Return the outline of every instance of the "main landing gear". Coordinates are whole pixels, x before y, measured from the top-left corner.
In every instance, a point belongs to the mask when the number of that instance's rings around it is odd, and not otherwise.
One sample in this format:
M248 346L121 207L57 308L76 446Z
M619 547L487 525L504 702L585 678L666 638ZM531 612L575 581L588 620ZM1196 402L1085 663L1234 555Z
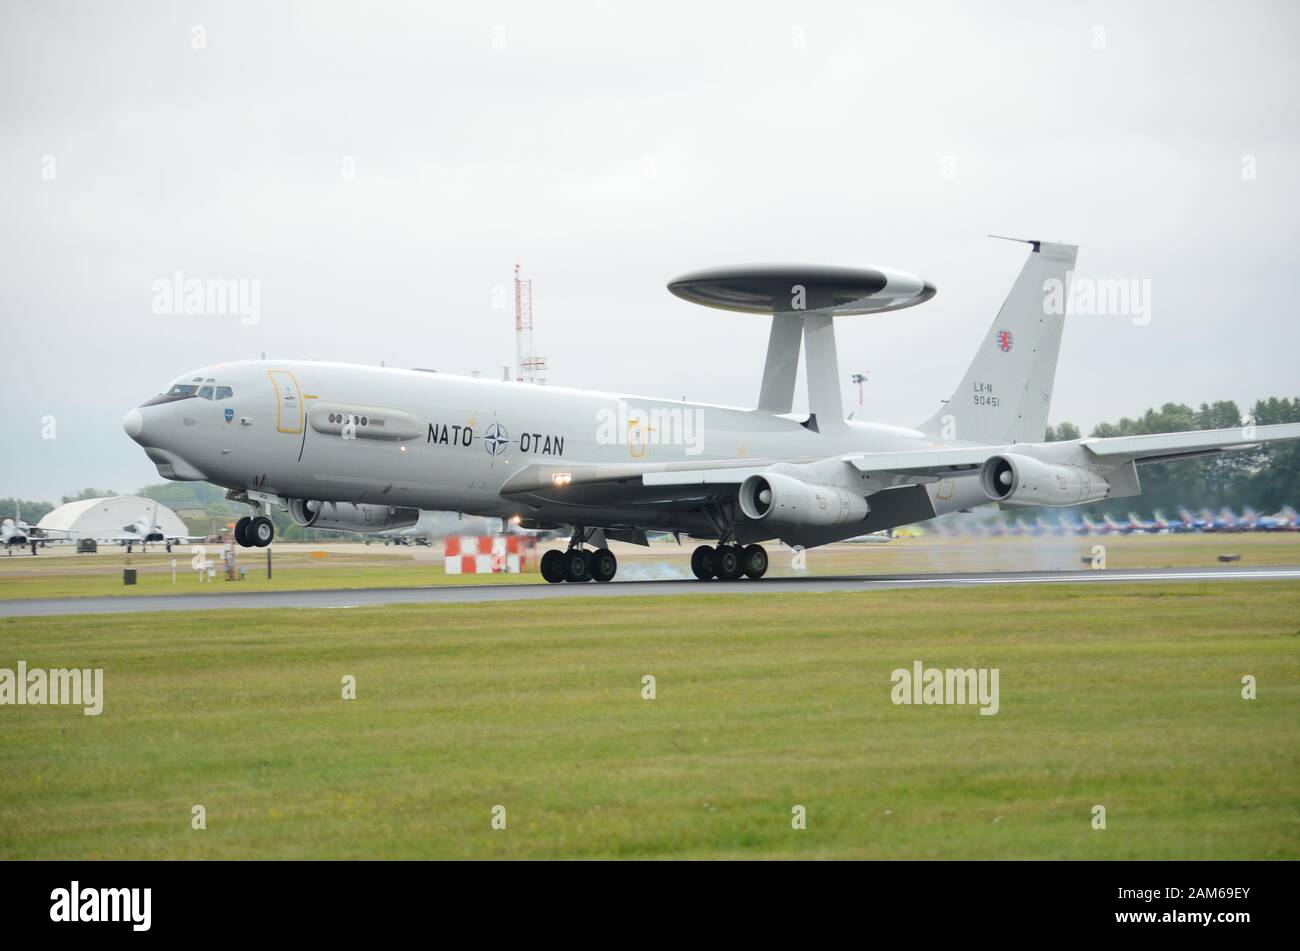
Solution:
M541 574L547 583L558 583L563 581L578 583L594 580L603 583L611 581L617 572L617 559L609 549L602 547L591 552L581 547L581 542L576 540L579 536L575 532L575 540L566 551L551 550L544 554L540 563Z
M715 547L701 545L692 553L691 564L692 571L699 580L706 581L716 578L723 580L736 580L743 576L756 580L761 579L768 569L768 556L763 546L756 544L745 546L734 544L721 544Z
M580 583L593 580L603 583L611 581L617 572L617 559L611 551L605 548L590 551L580 548L571 548L564 552L553 550L546 552L541 559L540 567L543 578L549 583L569 582Z
M270 518L262 515L252 517L242 517L236 521L234 532L236 542L242 547L266 547L272 542L275 533L274 526Z

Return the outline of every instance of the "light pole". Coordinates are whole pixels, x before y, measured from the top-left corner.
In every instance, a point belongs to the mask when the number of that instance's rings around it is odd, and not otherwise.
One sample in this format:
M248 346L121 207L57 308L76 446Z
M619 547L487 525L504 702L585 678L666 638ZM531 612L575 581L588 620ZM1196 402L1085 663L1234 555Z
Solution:
M863 386L867 381L867 375L870 371L862 371L864 372L851 374L851 382L856 383L859 388L859 405L863 406Z

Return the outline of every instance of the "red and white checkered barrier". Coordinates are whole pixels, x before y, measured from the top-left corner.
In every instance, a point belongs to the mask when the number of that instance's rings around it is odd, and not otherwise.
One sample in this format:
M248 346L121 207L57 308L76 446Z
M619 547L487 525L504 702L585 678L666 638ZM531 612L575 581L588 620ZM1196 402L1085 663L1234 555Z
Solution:
M519 573L524 565L524 551L519 535L503 536L450 536L445 539L445 573L449 575L488 573Z

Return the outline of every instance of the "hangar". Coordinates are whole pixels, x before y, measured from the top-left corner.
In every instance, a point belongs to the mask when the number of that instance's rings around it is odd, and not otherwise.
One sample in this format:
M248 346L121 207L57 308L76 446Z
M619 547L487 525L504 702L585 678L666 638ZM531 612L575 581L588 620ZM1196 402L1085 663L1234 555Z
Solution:
M184 522L171 509L151 499L131 496L116 496L82 500L64 504L45 515L36 526L52 535L61 535L75 539L89 538L98 541L157 541L187 537L190 533Z

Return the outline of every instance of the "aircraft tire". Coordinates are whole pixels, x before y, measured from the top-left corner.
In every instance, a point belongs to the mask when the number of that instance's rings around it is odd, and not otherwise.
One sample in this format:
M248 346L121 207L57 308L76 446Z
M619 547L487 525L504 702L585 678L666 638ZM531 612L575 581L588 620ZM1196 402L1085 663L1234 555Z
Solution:
M246 536L255 547L267 547L272 541L274 537L274 525L269 517L259 516L251 520L246 531Z
M543 555L540 562L540 571L543 578L547 583L559 583L565 580L562 564L563 554L556 550L550 550Z
M744 575L753 580L761 579L768 569L769 563L768 555L762 545L753 544L743 548L742 562Z
M694 550L691 559L691 568L697 579L703 581L712 580L715 576L715 549L706 545L701 545Z
M606 583L613 579L617 571L617 558L608 548L601 548L590 554L589 559L590 573L592 578L599 583Z
M564 580L568 582L579 583L589 581L591 577L589 553L584 550L575 548L564 552L562 564Z
M234 533L235 540L238 545L242 547L252 547L252 543L248 540L247 529L251 519L247 515L237 520L235 524Z
M718 546L713 560L719 580L731 581L739 579L744 572L744 566L743 549L737 545Z

